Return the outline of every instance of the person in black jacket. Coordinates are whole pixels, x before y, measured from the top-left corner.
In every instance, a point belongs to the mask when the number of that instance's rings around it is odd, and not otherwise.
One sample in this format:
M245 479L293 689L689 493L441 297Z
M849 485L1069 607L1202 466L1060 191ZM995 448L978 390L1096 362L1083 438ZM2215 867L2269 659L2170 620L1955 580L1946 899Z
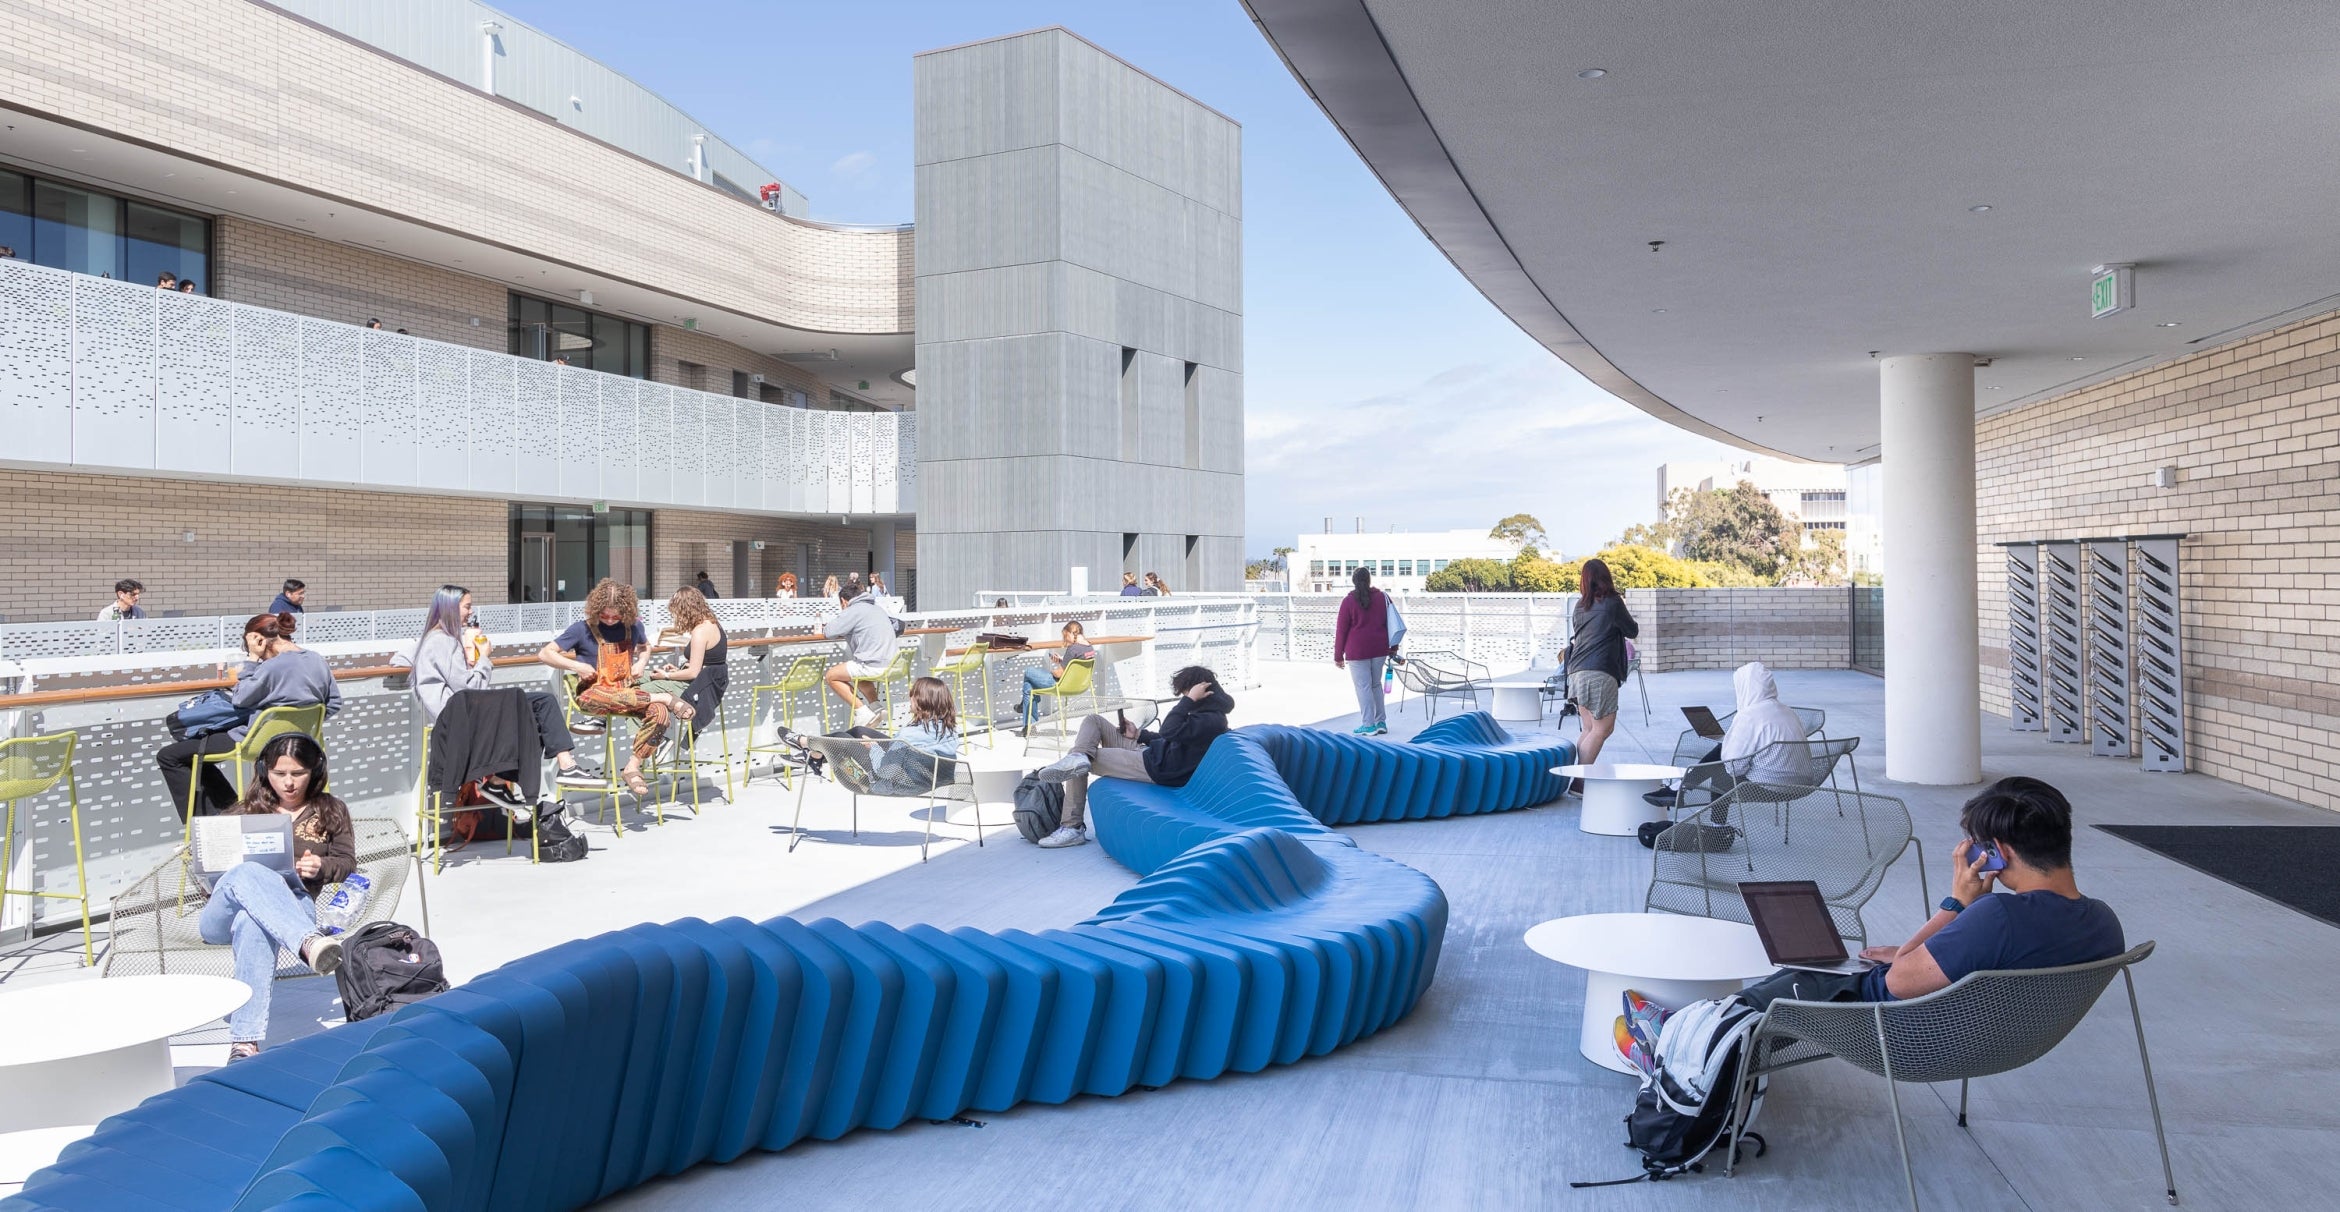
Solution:
M1217 686L1215 673L1202 666L1189 666L1173 674L1172 687L1179 697L1156 730L1117 727L1114 721L1093 713L1082 721L1077 738L1063 759L1036 772L1039 778L1064 784L1064 802L1060 828L1037 843L1044 848L1063 848L1087 842L1085 811L1090 773L1171 787L1183 786L1198 768L1212 743L1228 730L1227 716L1235 701Z

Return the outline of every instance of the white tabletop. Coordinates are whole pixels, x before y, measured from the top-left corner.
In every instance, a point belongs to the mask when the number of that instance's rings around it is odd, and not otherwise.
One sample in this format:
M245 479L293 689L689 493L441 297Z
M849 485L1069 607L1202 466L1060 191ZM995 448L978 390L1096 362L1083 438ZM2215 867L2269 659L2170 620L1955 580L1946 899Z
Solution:
M78 979L0 995L0 1067L33 1064L109 1051L163 1039L216 1021L244 1004L251 991L240 981L223 977L191 975L154 975L101 979Z
M1541 690L1547 687L1548 683L1541 679L1527 680L1514 679L1493 681L1485 684L1493 688L1504 689L1534 689Z
M1616 763L1602 763L1570 765L1551 768L1550 773L1563 777L1591 780L1662 781L1684 777L1685 768L1668 765Z
M1572 916L1539 923L1527 931L1525 941L1537 954L1578 968L1657 980L1692 981L1744 980L1764 976L1774 970L1753 927L1737 922L1662 913L1614 913Z
M19 1187L34 1172L56 1161L63 1148L90 1135L95 1129L95 1125L82 1125L36 1128L0 1134L0 1188Z

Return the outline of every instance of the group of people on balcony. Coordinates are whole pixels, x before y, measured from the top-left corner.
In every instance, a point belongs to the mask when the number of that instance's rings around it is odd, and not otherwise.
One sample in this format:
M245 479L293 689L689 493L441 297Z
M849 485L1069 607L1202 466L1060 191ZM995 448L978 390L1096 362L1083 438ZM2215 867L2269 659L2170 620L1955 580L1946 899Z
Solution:
M1138 573L1124 572L1119 596L1127 597L1150 596L1171 597L1171 590L1154 571L1144 572L1142 584Z

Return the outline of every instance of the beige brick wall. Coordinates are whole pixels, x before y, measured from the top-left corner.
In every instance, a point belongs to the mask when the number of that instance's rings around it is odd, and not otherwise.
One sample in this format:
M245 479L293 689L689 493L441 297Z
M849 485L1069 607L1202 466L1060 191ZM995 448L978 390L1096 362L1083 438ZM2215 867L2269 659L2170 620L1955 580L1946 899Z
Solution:
M1842 587L1780 587L1774 588L1626 590L1624 596L1642 631L1638 643L1645 673L1698 669L1729 669L1756 659L1775 669L1839 669L1849 667L1849 591Z
M652 378L659 382L731 395L733 371L765 375L768 387L804 391L813 405L826 405L827 389L816 376L797 366L697 331L671 326L658 326L651 336ZM687 382L681 365L685 361L705 368L704 382Z
M2235 783L2328 808L2340 808L2329 758L2340 745L2340 441L2340 313L2330 313L1979 422L1977 461L1983 703L1994 712L2008 708L2004 541L2185 532L2180 576L2191 767ZM2166 490L2150 486L2152 468L2178 467L2178 484Z
M500 283L235 217L222 217L214 225L214 294L233 301L353 324L379 317L386 330L405 329L415 336L499 352L507 348L508 289Z
M0 104L280 183L326 201L356 205L773 323L826 332L903 333L912 328L912 237L907 231L837 229L780 216L588 137L516 104L495 98L249 0L25 0L0 7Z
M126 576L144 582L149 613L242 614L262 610L288 575L308 582L310 610L339 606L351 610L420 607L443 582L466 584L482 602L501 603L507 595L508 531L505 501L164 479L0 470L0 611L10 622L91 617L112 600L111 584Z

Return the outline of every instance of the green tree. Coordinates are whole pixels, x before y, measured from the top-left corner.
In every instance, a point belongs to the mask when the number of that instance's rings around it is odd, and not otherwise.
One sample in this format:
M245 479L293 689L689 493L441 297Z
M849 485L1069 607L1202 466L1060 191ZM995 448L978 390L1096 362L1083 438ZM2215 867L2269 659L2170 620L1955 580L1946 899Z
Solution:
M1690 561L1708 561L1740 567L1766 583L1776 583L1802 546L1802 527L1783 513L1750 482L1742 481L1730 489L1679 493L1668 503L1668 522L1677 528L1678 555Z
M1498 592L1511 590L1512 567L1509 563L1490 559L1466 558L1451 561L1446 568L1434 572L1425 580L1425 588L1431 592Z
M1617 544L1602 550L1598 557L1608 565L1614 582L1618 588L1671 588L1710 587L1714 582L1689 562L1662 551L1639 545Z
M1804 541L1785 563L1779 580L1781 584L1820 585L1840 585L1846 583L1848 566L1844 531L1832 529L1805 530Z
M1489 537L1507 542L1522 549L1539 548L1549 541L1540 522L1532 515L1525 513L1515 513L1500 520L1490 529Z
M1573 591L1576 586L1576 570L1566 564L1544 557L1530 546L1510 563L1511 588L1516 592L1557 593Z
M1623 533L1611 546L1640 546L1671 553L1678 538L1678 527L1670 521L1661 520L1655 523L1638 523L1627 527ZM1689 490L1676 489L1677 497ZM1672 507L1669 503L1669 513Z
M1272 554L1277 568L1288 570L1289 566L1289 556L1295 553L1296 548L1289 546L1277 546L1272 549Z
M1713 587L1743 588L1764 587L1772 583L1739 566L1712 561L1683 561L1706 580Z

